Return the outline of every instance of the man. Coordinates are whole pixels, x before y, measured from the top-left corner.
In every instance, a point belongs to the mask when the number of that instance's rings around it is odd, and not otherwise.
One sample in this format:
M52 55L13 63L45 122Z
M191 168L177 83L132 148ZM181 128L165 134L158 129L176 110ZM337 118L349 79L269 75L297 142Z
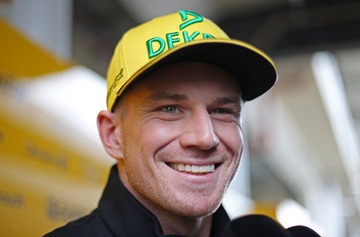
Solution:
M243 102L256 98L271 88L277 78L277 71L271 59L261 51L246 43L231 39L214 23L196 13L188 11L179 12L154 19L128 31L118 43L109 66L107 78L108 87L107 102L108 110L99 112L97 124L102 142L107 152L117 160L117 164L112 168L108 182L98 206L91 214L54 231L46 236L177 236L210 237L220 236L230 220L221 205L222 198L238 167L243 149L243 142L241 122L241 113Z

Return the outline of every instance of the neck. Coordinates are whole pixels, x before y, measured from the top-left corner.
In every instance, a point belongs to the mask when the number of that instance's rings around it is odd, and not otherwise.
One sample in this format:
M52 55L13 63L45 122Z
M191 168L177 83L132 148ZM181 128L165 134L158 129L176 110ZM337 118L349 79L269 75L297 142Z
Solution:
M210 237L212 219L212 215L205 217L186 217L172 216L174 215L169 216L157 215L154 213L157 217L159 221L165 235L180 235L192 237Z

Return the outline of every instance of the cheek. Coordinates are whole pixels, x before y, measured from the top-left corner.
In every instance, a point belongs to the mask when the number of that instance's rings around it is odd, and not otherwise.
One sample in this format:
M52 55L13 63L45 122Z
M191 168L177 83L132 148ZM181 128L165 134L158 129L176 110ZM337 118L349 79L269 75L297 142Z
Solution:
M242 153L243 147L243 136L241 128L237 125L235 127L232 123L227 126L222 126L217 127L216 132L217 135L222 143L229 149L234 157L240 157Z
M175 130L173 126L167 123L162 122L156 119L152 119L144 118L141 114L137 113L130 113L134 111L129 110L126 118L123 123L123 127L122 127L124 139L124 148L126 151L127 155L130 155L135 158L136 162L141 162L146 163L151 162L154 158L157 151L168 144L172 139Z
M243 136L242 131L240 127L236 127L236 128L231 129L231 131L226 131L228 132L224 134L223 142L224 144L231 153L232 155L232 159L230 163L229 162L229 167L232 167L229 169L230 175L230 182L232 181L237 171L240 164L240 162L243 150Z
M233 140L237 142L233 145L237 147L238 147L239 151L239 156L241 156L243 149L243 142L244 144L243 138L243 134L241 128L237 128L237 131L235 135L234 134L235 139Z
M140 127L139 130L143 130L142 135L139 139L140 139L149 147L156 150L167 145L177 138L179 131L176 126L173 126L176 124L163 123L159 123L155 121L156 122L150 123L149 123L145 126Z

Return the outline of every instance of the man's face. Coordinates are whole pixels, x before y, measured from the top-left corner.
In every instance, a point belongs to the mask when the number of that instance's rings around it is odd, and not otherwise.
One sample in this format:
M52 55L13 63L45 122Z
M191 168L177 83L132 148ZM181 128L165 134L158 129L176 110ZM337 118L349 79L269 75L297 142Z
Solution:
M114 112L118 113L119 125L119 134L122 138L122 146L124 157L119 159L119 167L121 179L132 194L149 209L155 213L165 212L183 216L202 217L213 213L219 206L225 191L233 177L238 167L243 146L243 141L240 120L241 106L240 89L234 78L220 68L207 64L186 62L170 65L159 70L134 85L122 99L119 109Z

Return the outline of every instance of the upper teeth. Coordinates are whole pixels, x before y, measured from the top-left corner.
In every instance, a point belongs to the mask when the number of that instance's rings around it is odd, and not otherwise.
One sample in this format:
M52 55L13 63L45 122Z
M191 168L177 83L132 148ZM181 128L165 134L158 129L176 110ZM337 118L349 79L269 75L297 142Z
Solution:
M213 164L201 166L185 164L171 164L171 167L177 170L182 172L197 173L205 173L214 172L215 168L215 165Z

